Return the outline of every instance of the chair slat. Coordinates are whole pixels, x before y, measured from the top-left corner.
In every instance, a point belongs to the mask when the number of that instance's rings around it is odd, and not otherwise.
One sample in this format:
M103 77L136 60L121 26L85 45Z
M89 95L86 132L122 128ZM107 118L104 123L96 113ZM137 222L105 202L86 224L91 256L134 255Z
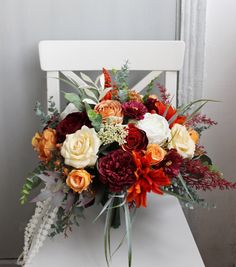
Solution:
M41 41L39 47L40 61L42 70L47 71L53 71L64 70L68 71L87 70L101 70L104 66L108 69L114 68L119 69L122 64L127 60L129 61L131 70L164 70L177 71L181 69L183 61L185 44L181 41Z
M59 72L57 71L48 71L47 74L47 100L49 100L51 96L52 98L53 96L53 100L55 103L56 108L60 111L60 87ZM48 101L47 103L47 108L48 106ZM50 113L49 110L48 113Z

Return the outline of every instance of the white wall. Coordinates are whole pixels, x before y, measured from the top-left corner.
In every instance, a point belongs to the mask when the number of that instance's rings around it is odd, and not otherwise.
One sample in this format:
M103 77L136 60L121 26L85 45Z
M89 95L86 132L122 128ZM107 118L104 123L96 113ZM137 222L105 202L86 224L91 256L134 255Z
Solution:
M209 104L204 112L220 123L207 132L206 132L203 141L209 153L215 162L229 179L236 181L236 112L235 112L236 98L236 0L208 0L207 17L206 68L206 77L204 89L204 96L211 99L221 100L221 103L213 104ZM210 210L197 210L188 214L190 225L207 267L231 267L236 266L236 190L229 192L221 192L207 193L206 196L208 200L216 203L218 209Z

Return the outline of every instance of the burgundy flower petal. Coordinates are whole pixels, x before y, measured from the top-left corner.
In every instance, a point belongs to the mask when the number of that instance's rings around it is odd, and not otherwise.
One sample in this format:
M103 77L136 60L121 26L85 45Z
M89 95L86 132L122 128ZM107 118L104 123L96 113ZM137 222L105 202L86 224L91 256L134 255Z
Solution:
M135 183L136 179L134 172L136 168L131 154L121 149L119 149L111 152L105 156L99 159L98 165L99 177L100 181L108 186L109 190L112 192L120 192L127 189L128 188Z
M89 127L91 127L91 123L86 113L87 112L75 112L68 115L60 122L59 123L56 128L57 136L57 142L60 143L64 142L65 139L67 134L71 134L82 128L83 125L85 125Z
M132 119L140 120L144 118L145 113L147 113L147 109L141 102L133 101L128 101L130 102L123 103L122 106L123 111L125 116Z

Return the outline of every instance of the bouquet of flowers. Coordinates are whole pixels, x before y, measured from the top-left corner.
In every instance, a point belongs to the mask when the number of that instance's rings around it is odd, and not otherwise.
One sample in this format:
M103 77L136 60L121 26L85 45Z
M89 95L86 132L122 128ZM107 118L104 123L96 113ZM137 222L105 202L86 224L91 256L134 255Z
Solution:
M19 263L23 265L30 262L42 245L47 236L52 237L62 232L67 236L73 224L78 225L85 209L95 204L101 204L101 212L95 216L95 221L101 216L105 216L104 242L105 256L108 267L110 256L110 229L120 227L120 212L124 211L128 249L128 265L131 266L132 257L131 242L131 222L137 208L148 206L147 199L147 193L164 194L169 194L178 198L184 206L191 208L198 204L204 207L210 206L197 194L197 190L227 189L236 187L236 183L231 183L224 179L199 142L202 131L217 123L200 113L200 109L211 100L203 99L195 101L185 106L174 108L171 104L171 99L165 88L157 83L155 79L151 81L143 95L128 87L128 67L126 63L120 70L113 70L109 73L105 68L95 82L86 75L81 72L81 78L87 85L82 87L70 77L65 77L62 81L73 88L74 92L64 92L64 96L69 103L61 114L56 110L52 97L49 102L48 114L43 112L40 103L36 104L35 110L37 115L41 117L43 130L36 133L32 140L32 145L39 157L39 164L26 180L22 190L21 203L24 204L27 200L31 190L41 184L42 188L38 196L30 201L36 202L35 212L25 230L25 242L23 252L19 259ZM152 89L157 89L157 94L153 94Z

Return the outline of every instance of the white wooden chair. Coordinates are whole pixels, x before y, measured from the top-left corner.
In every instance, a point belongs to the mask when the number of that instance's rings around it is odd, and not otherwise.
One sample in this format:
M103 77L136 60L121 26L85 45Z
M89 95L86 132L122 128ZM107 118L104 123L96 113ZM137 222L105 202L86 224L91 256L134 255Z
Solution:
M108 69L119 68L127 58L130 63L131 70L151 70L149 74L134 87L139 92L156 76L165 71L165 83L167 88L172 95L176 95L177 79L177 72L181 69L184 55L184 43L180 41L41 41L39 45L41 69L47 72L47 89L48 97L53 96L58 108L60 108L60 84L58 79L51 79L59 76L60 71L81 82L79 78L71 71L100 70L104 67ZM169 196L150 195L148 199L148 207L139 209L133 228L133 267L153 266L164 267L203 267L204 265L178 200ZM30 266L37 267L49 267L53 266L62 267L70 266L93 267L106 267L103 249L103 231L104 223L102 219L95 224L91 222L98 211L98 207L94 207L87 210L87 219L81 222L81 228L75 228L68 239L59 236L52 240L48 240ZM127 255L126 246L124 245L113 258L111 267L127 267ZM112 231L113 241L122 239L124 228Z

